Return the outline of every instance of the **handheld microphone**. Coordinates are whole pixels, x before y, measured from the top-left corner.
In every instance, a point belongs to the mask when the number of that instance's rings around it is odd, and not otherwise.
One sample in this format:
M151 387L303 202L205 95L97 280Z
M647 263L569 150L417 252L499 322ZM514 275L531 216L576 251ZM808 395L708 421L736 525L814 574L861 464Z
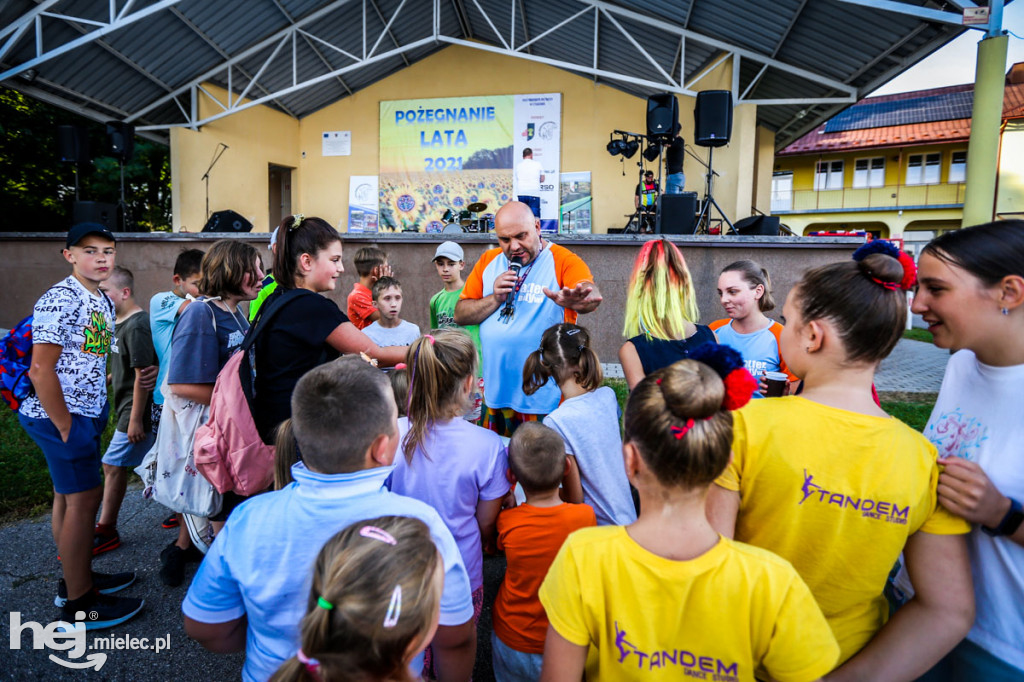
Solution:
M514 290L507 295L502 311L499 316L507 318L513 314L515 302L515 296L518 293ZM511 259L510 258L509 269L518 277L522 268L521 257L516 257Z

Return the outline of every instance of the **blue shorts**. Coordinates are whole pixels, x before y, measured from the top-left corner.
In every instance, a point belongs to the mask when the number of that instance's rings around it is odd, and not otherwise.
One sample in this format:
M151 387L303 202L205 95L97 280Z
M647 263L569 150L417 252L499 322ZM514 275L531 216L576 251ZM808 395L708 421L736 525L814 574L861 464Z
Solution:
M142 441L134 444L129 441L127 432L115 431L106 451L102 458L102 462L107 465L133 468L139 466L145 456L152 448L155 442L155 435L150 431Z
M72 426L66 443L62 440L58 430L49 419L38 419L27 417L19 413L18 418L23 428L42 451L46 460L55 492L66 495L87 491L102 486L100 438L108 422L109 405L105 405L100 415L94 418L72 413Z
M493 672L496 682L531 682L539 679L543 660L543 654L521 652L506 645L493 631L491 636Z

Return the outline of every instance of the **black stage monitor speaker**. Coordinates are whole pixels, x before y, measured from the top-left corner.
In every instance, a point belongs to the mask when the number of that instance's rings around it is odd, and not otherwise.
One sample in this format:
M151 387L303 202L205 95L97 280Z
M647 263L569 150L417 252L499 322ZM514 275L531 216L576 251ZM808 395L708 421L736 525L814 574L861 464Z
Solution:
M647 136L674 136L680 129L677 97L672 93L663 93L650 96L647 102Z
M776 236L780 235L780 218L777 216L755 215L736 222L734 228L738 234L743 235Z
M694 140L696 144L706 147L716 147L723 146L728 143L731 135L733 108L731 92L727 90L709 90L699 92L696 99L695 114L695 127Z
M88 137L86 132L82 127L75 125L58 125L57 131L58 157L59 161L79 164L88 163Z
M88 222L101 224L111 231L119 231L119 226L117 205L90 201L76 201L73 205L73 225Z
M107 147L106 151L108 155L118 158L125 162L132 159L134 148L134 125L118 121L108 121L106 125Z
M663 194L658 198L656 224L656 233L663 234L694 234L696 229L697 197L697 192L684 192L680 194Z
M251 231L253 226L248 220L233 210L224 210L213 213L201 232L235 232L239 233Z

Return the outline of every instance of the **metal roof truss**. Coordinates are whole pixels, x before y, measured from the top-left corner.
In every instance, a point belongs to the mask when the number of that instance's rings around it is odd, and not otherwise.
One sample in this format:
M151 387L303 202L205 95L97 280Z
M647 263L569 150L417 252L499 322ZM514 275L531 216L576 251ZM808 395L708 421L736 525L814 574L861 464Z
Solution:
M133 0L110 0L107 22L47 11L60 0L46 0L0 31L0 60L34 27L35 57L0 73L0 81L25 72L89 42L96 42L151 80L167 93L132 111L122 113L127 122L144 119L147 113L174 103L181 115L180 121L136 127L140 132L165 130L172 127L198 127L254 106L268 103L293 116L280 98L333 79L351 93L342 77L370 65L401 56L426 46L458 45L540 63L617 82L686 95L695 95L694 85L726 59L732 59L733 73L731 88L735 102L762 105L846 104L856 101L856 87L776 58L778 47L765 55L601 0L562 0L569 14L559 22L532 36L527 35L523 0L488 0L486 9L479 0L453 0L462 26L468 4L482 16L489 30L478 30L474 40L445 32L442 11L452 0L432 0L432 25L408 31L408 22L399 22L400 17L424 6L415 0L401 0L388 18L375 0L337 0L295 20L276 2L290 24L234 55L220 54L225 60L173 89L103 43L102 37L165 10L182 16L174 6L182 0L161 0L133 12ZM811 98L769 99L748 98L766 72L774 70L828 89L829 96ZM362 24L358 50L316 35L317 24L333 13L350 10L355 2L361 5ZM601 68L602 34L613 35L620 45L623 38L649 66L646 79L624 69ZM666 66L632 36L629 27L649 27L679 42L672 65ZM567 31L593 35L590 54L544 56L538 48ZM48 48L43 42L43 20L69 22L83 35L66 43ZM704 53L712 50L716 59L686 81L684 72L688 44ZM744 59L761 66L754 80L740 91L740 64ZM300 43L319 57L320 72L304 68L297 50ZM220 111L199 117L199 97L206 96ZM226 85L226 102L202 86L208 81ZM495 6L512 18L505 33L496 24ZM405 26L401 36L393 28L397 22ZM210 44L214 42L193 26L194 30ZM291 74L285 84L280 74ZM375 28L368 27L368 13Z

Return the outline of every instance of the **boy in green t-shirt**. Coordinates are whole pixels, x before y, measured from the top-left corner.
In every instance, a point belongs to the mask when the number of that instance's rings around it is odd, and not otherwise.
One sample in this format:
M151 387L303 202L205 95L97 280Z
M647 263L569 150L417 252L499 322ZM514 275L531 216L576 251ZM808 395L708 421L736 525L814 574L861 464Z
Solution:
M437 247L433 261L445 288L430 298L430 323L432 329L456 328L464 330L472 338L478 354L478 386L473 397L473 408L464 417L470 421L477 421L481 416L483 389L482 362L478 325L460 326L454 322L454 311L464 286L464 282L461 274L465 266L463 249L456 242L446 241Z

